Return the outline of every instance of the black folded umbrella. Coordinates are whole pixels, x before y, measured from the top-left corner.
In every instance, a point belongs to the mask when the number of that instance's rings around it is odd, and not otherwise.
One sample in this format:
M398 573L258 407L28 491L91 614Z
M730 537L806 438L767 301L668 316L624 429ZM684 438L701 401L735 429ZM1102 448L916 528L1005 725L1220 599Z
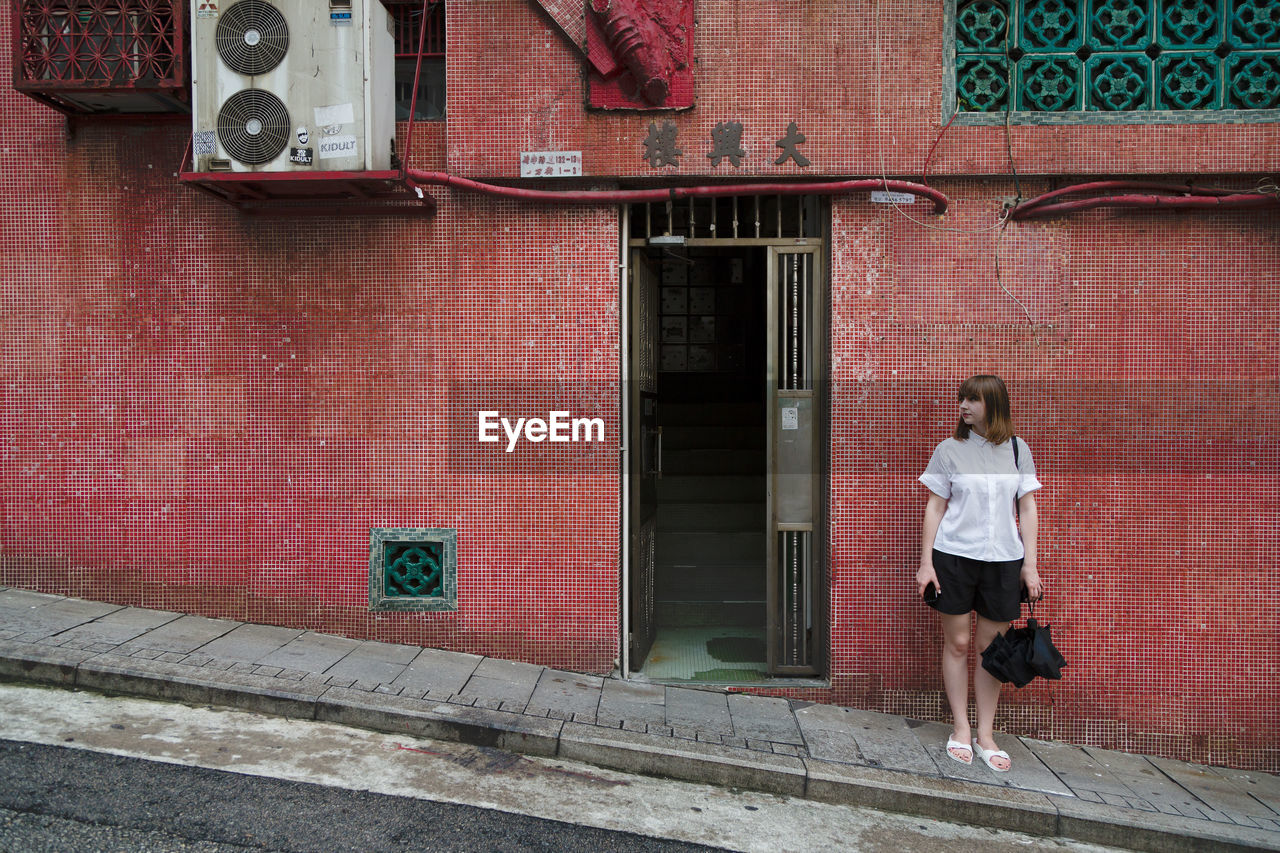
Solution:
M1059 679L1067 662L1053 644L1049 624L1042 625L1031 615L1024 627L1008 629L1003 635L998 635L982 653L982 666L1001 682L1012 683L1020 689L1037 676L1049 679Z

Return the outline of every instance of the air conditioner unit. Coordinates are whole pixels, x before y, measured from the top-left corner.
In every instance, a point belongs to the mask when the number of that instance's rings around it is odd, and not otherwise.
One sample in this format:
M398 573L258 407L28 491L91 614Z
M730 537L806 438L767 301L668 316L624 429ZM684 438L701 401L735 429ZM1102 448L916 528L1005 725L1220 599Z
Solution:
M311 172L389 170L394 137L394 45L391 21L380 0L192 0L192 58L193 168L195 172Z

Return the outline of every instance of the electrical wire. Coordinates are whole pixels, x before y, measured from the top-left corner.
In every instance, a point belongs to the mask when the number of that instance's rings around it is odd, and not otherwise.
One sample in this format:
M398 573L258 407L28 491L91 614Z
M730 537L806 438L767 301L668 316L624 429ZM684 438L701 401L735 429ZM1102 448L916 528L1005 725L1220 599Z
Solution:
M1004 283L1000 263L1000 247L1010 218L1006 215L1004 222L1005 227L1002 227L997 235L994 250L995 272L997 283L1000 289L1021 308L1028 321L1028 325L1034 328L1035 322L1026 306L1014 295Z
M977 229L965 229L934 225L916 219L908 214L895 202L891 202L893 208L898 214L922 227L942 232L974 234L998 229L994 249L994 266L998 287L1016 303L1027 318L1028 325L1034 329L1036 324L1027 308L1009 289L1004 283L1000 266L999 249L1005 232L1011 220L1012 210L1021 199L1019 181L1012 153L1010 124L1012 96L1012 80L1010 75L1008 85L1009 91L1006 106L1006 145L1009 163L1014 179L1017 198L1014 205L1005 206L999 219L990 226ZM880 87L876 87L876 143L881 177L887 188L888 179L884 156L883 133L883 113ZM883 79L881 63L881 35L883 27L880 3L878 0L875 8L876 28L875 51L876 61L876 79ZM1008 22L1006 21L1005 35L1006 45L1006 62L1011 74L1011 62L1008 58ZM942 133L954 119L954 114ZM925 166L932 155L932 148ZM934 148L942 136L941 132Z
M959 113L959 109L957 109L935 139L926 157L922 171L921 184L928 185L927 177L929 164L937 147L949 129Z
M1009 211L1005 210L1000 218L990 226L974 229L935 225L913 217L900 205L890 197L889 203L893 211L914 224L926 229L949 233L974 234L992 231L1007 224ZM880 168L879 173L883 187L887 192L890 182L884 157L883 130L882 86L876 86L875 106L876 120L876 147ZM875 20L875 79L879 80L883 79L882 70L881 38L883 26L880 1L877 0L874 10Z

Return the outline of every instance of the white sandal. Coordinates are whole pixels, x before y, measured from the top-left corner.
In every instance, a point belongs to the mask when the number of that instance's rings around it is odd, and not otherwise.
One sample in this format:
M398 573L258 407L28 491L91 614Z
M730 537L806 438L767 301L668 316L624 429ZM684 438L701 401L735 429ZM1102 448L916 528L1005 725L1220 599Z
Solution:
M975 739L973 742L973 751L993 772L1008 772L1011 768L1011 761L1007 752L1002 750L985 750ZM998 767L992 764L992 758L1003 758L1008 762L1010 766L1004 767Z
M960 763L968 765L972 765L973 749L969 745L963 742L955 740L949 738L946 747L947 754L954 760ZM967 759L959 757L952 750L955 749L968 751L969 755Z

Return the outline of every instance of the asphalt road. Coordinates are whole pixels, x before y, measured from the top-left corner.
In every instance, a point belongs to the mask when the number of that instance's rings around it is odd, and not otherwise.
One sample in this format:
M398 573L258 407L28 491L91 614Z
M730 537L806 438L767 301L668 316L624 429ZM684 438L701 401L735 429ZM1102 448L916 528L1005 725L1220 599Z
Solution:
M764 853L841 850L875 853L946 850L950 853L995 853L1049 849L1104 853L1106 848L986 828L975 806L973 826L712 785L639 776L560 759L520 755L486 747L380 733L320 722L35 686L0 684L0 853L55 851L389 851L649 851L726 849Z
M42 851L217 851L358 851L372 853L411 851L564 851L568 853L611 851L699 851L713 848L535 818L508 812L176 765L62 747L0 741L0 850L27 853Z

